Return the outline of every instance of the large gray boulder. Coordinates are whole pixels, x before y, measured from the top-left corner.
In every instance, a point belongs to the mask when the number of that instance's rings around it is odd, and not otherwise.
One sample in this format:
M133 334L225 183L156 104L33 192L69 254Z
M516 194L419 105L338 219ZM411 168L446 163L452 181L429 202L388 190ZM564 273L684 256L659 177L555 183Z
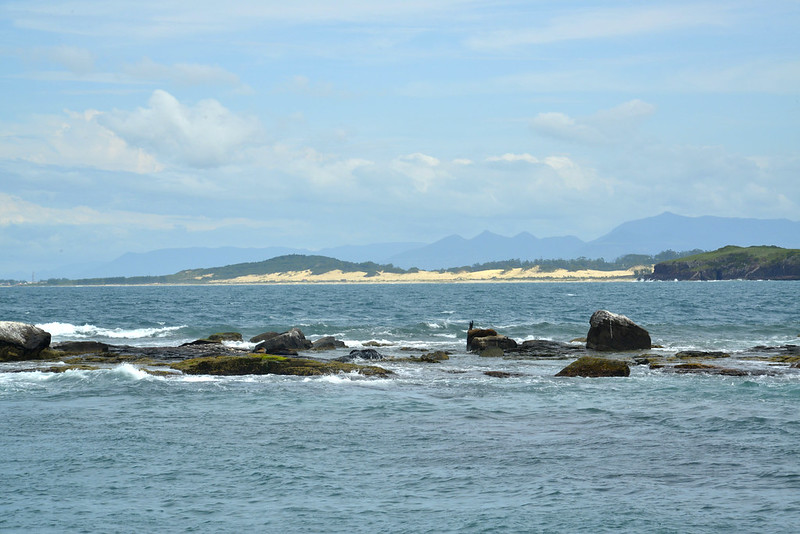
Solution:
M625 316L613 313L606 310L598 310L590 317L590 327L587 337L586 345L587 349L602 351L622 351L646 349L651 349L651 339L648 332Z
M293 351L310 349L312 346L312 342L306 339L302 331L296 327L290 330L265 340L258 344L255 348L256 351L262 351L272 354L290 353Z
M0 321L0 361L16 361L32 359L36 359L44 349L50 345L51 334L33 325L20 322L6 321Z

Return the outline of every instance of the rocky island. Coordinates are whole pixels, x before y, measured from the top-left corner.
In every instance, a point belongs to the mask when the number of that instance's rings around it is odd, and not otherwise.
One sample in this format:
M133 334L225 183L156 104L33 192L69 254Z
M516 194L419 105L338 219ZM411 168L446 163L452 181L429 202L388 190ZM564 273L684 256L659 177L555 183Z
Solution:
M727 246L714 251L659 263L655 265L650 279L657 280L791 280L800 280L800 249L786 249L774 246L755 246L749 247Z

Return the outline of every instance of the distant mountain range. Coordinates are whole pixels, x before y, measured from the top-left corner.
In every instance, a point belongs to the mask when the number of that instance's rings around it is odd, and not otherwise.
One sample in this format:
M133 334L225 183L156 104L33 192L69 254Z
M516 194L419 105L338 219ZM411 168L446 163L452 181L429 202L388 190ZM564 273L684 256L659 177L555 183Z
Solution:
M546 259L601 258L610 261L627 254L655 255L663 251L713 250L728 245L748 246L759 245L774 245L787 248L800 248L800 222L781 219L772 220L705 216L701 217L684 217L667 212L657 216L623 223L607 234L587 243L574 236L538 238L526 232L508 238L486 231L470 239L452 235L430 244L418 243L387 243L359 246L344 246L313 251L283 247L253 248L237 248L233 247L161 249L145 253L128 253L108 263L77 269L63 269L49 273L40 273L40 278L54 277L85 278L128 276L165 275L188 269L197 269L248 262L257 262L287 254L311 254L332 257L343 261L391 264L402 268L439 269L512 259L529 260Z

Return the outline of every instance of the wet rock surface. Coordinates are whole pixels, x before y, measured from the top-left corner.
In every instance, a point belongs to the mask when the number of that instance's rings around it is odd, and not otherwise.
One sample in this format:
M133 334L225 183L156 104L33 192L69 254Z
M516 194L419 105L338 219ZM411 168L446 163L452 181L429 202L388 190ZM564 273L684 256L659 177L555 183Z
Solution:
M12 321L0 321L0 361L16 361L36 358L50 345L51 334L31 324Z
M348 355L336 358L336 361L343 362L350 362L357 359L368 360L382 360L386 358L386 356L374 349L353 349Z
M586 347L591 350L602 351L622 351L646 349L651 349L651 339L649 333L624 315L616 314L606 310L598 310L590 317L590 328L587 335Z

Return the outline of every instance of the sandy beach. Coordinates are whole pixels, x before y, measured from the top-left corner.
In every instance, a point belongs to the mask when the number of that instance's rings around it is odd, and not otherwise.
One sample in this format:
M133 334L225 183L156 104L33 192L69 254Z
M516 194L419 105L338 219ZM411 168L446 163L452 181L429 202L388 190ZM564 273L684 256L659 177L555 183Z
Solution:
M301 284L321 283L332 284L339 283L354 284L365 283L369 284L414 283L472 283L481 282L490 283L515 282L614 281L634 281L644 265L629 269L608 271L590 270L569 271L564 269L552 271L542 271L537 267L529 269L518 268L506 270L497 269L472 272L456 272L422 271L401 274L386 272L380 272L368 277L366 272L344 272L336 270L320 274L313 274L310 270L246 276L223 280L208 280L212 284Z

